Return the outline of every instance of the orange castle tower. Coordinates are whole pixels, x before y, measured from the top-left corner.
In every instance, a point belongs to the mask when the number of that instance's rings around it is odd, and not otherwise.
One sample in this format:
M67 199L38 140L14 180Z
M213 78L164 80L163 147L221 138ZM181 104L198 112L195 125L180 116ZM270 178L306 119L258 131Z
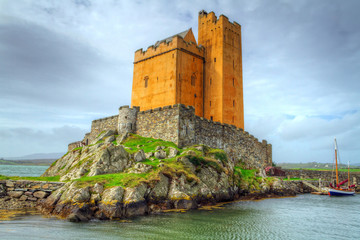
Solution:
M241 27L237 22L231 23L226 16L221 15L218 19L213 12L207 13L203 11L199 12L198 32L198 45L191 29L157 42L145 51L140 49L135 52L133 81L131 105L140 107L142 111L179 103L195 107L195 115L211 120L229 124L244 129L243 90L242 73L241 32Z

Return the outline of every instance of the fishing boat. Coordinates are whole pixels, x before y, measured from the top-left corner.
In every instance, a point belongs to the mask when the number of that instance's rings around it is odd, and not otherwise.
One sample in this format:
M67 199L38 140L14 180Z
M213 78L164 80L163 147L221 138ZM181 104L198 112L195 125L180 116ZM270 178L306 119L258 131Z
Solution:
M335 156L336 176L336 186L333 186L330 182L330 187L328 192L329 196L351 196L355 194L355 185L350 185L350 180L349 161L348 164L348 178L345 180L339 183L339 176L338 165L338 161L337 156L338 158L338 152L336 139L336 137L334 141L335 143ZM346 183L348 183L346 187L342 186Z

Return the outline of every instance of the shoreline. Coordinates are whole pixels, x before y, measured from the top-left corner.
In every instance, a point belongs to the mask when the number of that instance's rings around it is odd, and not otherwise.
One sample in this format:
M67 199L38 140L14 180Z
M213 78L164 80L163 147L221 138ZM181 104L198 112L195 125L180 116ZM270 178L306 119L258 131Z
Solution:
M268 199L286 198L295 197L298 195L277 195L272 193L268 194L258 193L241 196L236 199L229 201L220 202L213 204L207 204L201 205L196 208L184 208L178 209L174 208L166 209L161 209L157 211L148 212L147 214L143 215L138 215L131 217L108 219L102 219L92 218L89 220L110 221L119 220L124 221L128 221L136 217L145 217L149 215L152 215L168 213L182 213L187 212L191 210L210 211L216 209L222 209L224 205L230 204L243 201L260 201ZM21 201L17 199L12 199L0 198L0 221L10 221L19 216L28 215L40 215L43 217L53 217L59 220L69 220L66 218L64 218L58 215L51 214L44 212L44 208L43 210L40 202L30 202ZM16 207L8 208L12 205ZM306 193L298 193L301 194L308 194Z

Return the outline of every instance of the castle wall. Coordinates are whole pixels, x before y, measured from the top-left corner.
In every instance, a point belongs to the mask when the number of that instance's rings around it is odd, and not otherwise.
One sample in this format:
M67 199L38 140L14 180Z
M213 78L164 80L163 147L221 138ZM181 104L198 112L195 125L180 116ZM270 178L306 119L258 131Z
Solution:
M140 135L144 137L148 137L160 139L173 142L178 144L178 129L179 109L176 104L173 106L166 106L162 108L158 108L151 110L142 111L138 112L137 117L136 130L136 134Z
M171 141L175 143L180 147L190 146L196 144L203 144L213 148L223 149L232 160L240 159L244 162L246 167L251 168L256 168L268 166L272 164L271 145L264 141L260 142L254 137L241 129L237 128L233 125L223 124L218 122L214 122L204 118L195 115L195 109L191 106L185 106L181 104L139 112L137 116L136 133L142 136L162 139L167 141Z
M88 136L89 143L90 143L103 131L112 130L117 131L118 117L118 115L113 115L115 116L112 116L100 119L94 120L92 122L91 128L91 132Z

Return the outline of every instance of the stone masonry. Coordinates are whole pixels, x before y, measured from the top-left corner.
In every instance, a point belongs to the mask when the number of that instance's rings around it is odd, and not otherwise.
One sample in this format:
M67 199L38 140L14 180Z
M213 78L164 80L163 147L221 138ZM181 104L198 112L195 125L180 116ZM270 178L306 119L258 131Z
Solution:
M123 106L119 108L119 115L112 116L107 118L99 119L92 122L91 132L86 134L82 141L69 144L69 151L78 146L85 143L91 143L103 131L112 130L120 135L127 133L134 133L144 137L148 137L161 139L173 142L180 147L184 147L199 144L203 144L209 147L223 149L231 159L241 159L247 168L260 168L272 165L272 146L264 140L262 142L242 129L235 126L212 121L195 115L195 109L191 106L186 106L182 104L175 104L175 105L143 111L138 107L131 108L128 106Z
M0 208L3 203L8 201L10 202L13 200L23 202L25 206L33 207L35 203L42 199L46 199L52 192L62 187L65 183L61 182L47 182L43 181L15 180L0 180Z

